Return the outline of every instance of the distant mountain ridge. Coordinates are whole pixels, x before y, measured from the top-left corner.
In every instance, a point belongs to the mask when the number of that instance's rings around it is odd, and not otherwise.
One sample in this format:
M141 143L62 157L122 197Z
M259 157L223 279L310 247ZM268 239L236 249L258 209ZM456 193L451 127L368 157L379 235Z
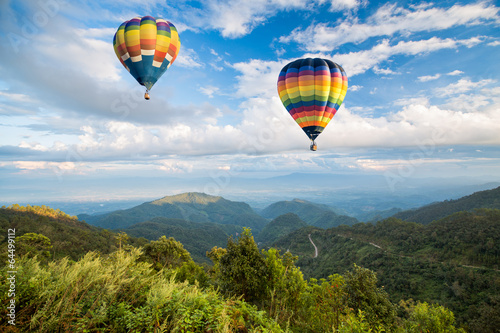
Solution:
M182 219L188 221L201 223L210 222L222 224L229 224L249 227L258 232L267 224L267 220L256 213L247 203L231 201L218 196L213 196L202 193L189 192L177 195L168 196L127 209L123 210L119 210L105 214L99 215L79 215L78 218L94 225L109 229L123 229L138 223L147 221L157 217Z
M438 220L457 212L464 211L470 211L481 208L500 209L500 186L494 189L476 192L470 195L454 200L448 200L431 204L412 210L408 210L397 213L393 217L412 222L427 224L433 221Z
M276 202L268 206L260 212L261 216L274 219L282 215L290 213L296 214L298 217L309 225L316 226L322 228L329 228L344 224L351 225L360 222L355 218L344 215L339 215L337 210L327 205L313 203L305 200L298 199L294 199L291 201L282 201Z

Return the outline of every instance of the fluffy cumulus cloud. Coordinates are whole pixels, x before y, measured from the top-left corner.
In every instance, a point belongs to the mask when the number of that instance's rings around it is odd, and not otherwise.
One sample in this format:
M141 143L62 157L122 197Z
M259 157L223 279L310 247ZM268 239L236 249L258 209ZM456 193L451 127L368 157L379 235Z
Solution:
M446 9L433 7L431 8L424 5L408 8L399 7L395 4L388 4L379 8L375 14L368 18L366 23L361 23L354 19L350 21L344 21L336 25L329 23L317 23L304 29L300 27L296 28L290 35L281 37L280 41L284 43L295 42L302 45L304 49L310 52L329 52L336 49L341 45L348 43L360 43L372 37L383 36L391 36L395 34L409 34L423 31L442 30L461 25L473 25L493 23L498 23L500 19L498 14L499 8L486 2L467 5L456 5Z

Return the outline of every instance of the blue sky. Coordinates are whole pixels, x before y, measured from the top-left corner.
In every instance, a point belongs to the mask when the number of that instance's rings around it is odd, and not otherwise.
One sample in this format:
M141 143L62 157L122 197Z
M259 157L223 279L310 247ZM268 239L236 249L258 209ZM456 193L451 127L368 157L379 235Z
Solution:
M384 2L351 0L133 1L5 0L0 2L0 164L1 203L44 198L54 200L155 197L194 189L187 186L138 187L136 178L162 179L242 178L261 178L297 173L382 175L390 182L429 177L467 179L472 182L500 181L500 65L500 11L495 1ZM276 83L280 69L289 62L302 57L325 57L343 66L349 78L349 87L343 105L317 141L319 151L308 151L308 139L282 106L277 94ZM143 99L143 90L120 64L113 51L112 38L121 22L145 14L170 20L178 29L182 45L177 60L152 89L150 102ZM229 186L213 194L230 194Z

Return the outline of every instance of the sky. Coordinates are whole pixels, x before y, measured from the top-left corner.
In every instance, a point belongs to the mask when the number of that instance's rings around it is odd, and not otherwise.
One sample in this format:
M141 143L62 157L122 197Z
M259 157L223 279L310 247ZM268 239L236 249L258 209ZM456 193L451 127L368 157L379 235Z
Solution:
M496 1L406 1L388 2L357 0L209 0L201 1L129 0L101 1L37 0L0 0L0 203L54 200L128 199L160 196L194 189L220 195L231 194L231 179L263 179L291 174L342 175L378 175L386 178L388 187L420 179L450 179L472 183L500 181L500 13ZM280 69L291 61L308 56L330 59L343 67L349 79L349 87L344 102L331 122L317 140L318 152L309 151L309 140L286 111L279 98L276 85ZM151 101L143 100L144 90L120 64L113 50L113 35L121 23L134 17L147 15L164 18L177 26L182 46L177 59L151 90Z

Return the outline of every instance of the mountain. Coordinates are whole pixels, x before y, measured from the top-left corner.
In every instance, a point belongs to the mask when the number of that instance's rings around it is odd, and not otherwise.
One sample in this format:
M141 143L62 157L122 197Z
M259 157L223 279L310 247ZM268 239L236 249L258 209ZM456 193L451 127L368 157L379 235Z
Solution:
M273 219L281 215L288 213L293 213L299 216L304 222L311 223L317 219L326 212L330 212L334 211L332 208L326 205L313 203L309 201L298 199L294 199L290 201L282 201L276 202L268 206L261 211L260 210L260 215L264 217Z
M359 222L356 218L344 215L339 215L333 212L326 212L320 216L320 217L310 224L310 225L324 229L326 229L342 225L353 225Z
M242 232L242 227L228 224L219 224L207 222L193 222L180 219L176 219L161 217L157 217L148 221L135 224L123 230L129 235L137 237L143 237L149 240L157 240L160 236L172 237L181 242L186 250L190 253L194 261L198 263L212 263L206 256L206 252L216 246L225 248L227 245L227 240L230 236L234 236Z
M228 224L249 227L257 234L267 223L267 220L255 213L251 207L246 203L227 200L219 196L212 196L202 193L184 193L177 195L164 197L160 199L144 203L129 209L115 211L107 214L99 215L78 215L79 219L83 219L91 224L105 228L110 229L126 228L134 224L147 221L156 217L175 218L199 223L208 222L223 224Z
M260 242L265 243L271 241L275 241L281 237L286 235L293 231L308 226L300 217L293 213L287 213L279 216L272 221L263 228L256 238Z
M333 274L342 274L356 264L376 272L380 283L391 296L391 300L396 303L401 299L439 303L451 309L455 314L459 323L470 324L474 321L486 322L500 312L498 293L500 286L499 258L500 254L500 209L482 209L466 212L459 212L428 224L409 222L394 218L390 218L375 224L369 223L360 223L353 226L342 226L325 230L310 227L296 230L274 242L272 246L299 256L298 265L306 277L325 278ZM314 258L314 248L311 241L318 247L318 257Z
M326 205L313 203L305 200L297 199L289 201L279 201L268 206L260 212L260 215L266 218L275 218L281 215L292 213L297 215L302 220L308 224L322 228L328 228L344 224L352 225L358 222L357 219L344 215L337 215L338 210L335 211L332 207Z
M494 189L477 192L467 196L454 200L449 200L428 205L417 209L400 212L394 215L393 216L402 220L427 224L431 222L445 217L456 212L463 211L472 211L473 209L484 208L489 208L500 209L500 186Z
M54 210L49 207L43 206L32 206L24 207L17 205L11 208L0 208L0 230L5 230L5 235L7 235L7 229L15 229L15 236L18 237L28 233L33 233L40 234L50 239L51 244L50 255L52 259L62 258L67 256L73 260L77 260L84 256L88 251L98 251L103 254L110 253L117 250L118 246L116 237L117 233L99 228L78 220L74 217L65 214L58 210ZM146 244L147 240L134 237L130 237L128 243L132 245L139 246ZM16 255L20 255L18 243L16 244L17 250ZM7 250L1 252L7 254ZM1 245L6 245L6 242Z

